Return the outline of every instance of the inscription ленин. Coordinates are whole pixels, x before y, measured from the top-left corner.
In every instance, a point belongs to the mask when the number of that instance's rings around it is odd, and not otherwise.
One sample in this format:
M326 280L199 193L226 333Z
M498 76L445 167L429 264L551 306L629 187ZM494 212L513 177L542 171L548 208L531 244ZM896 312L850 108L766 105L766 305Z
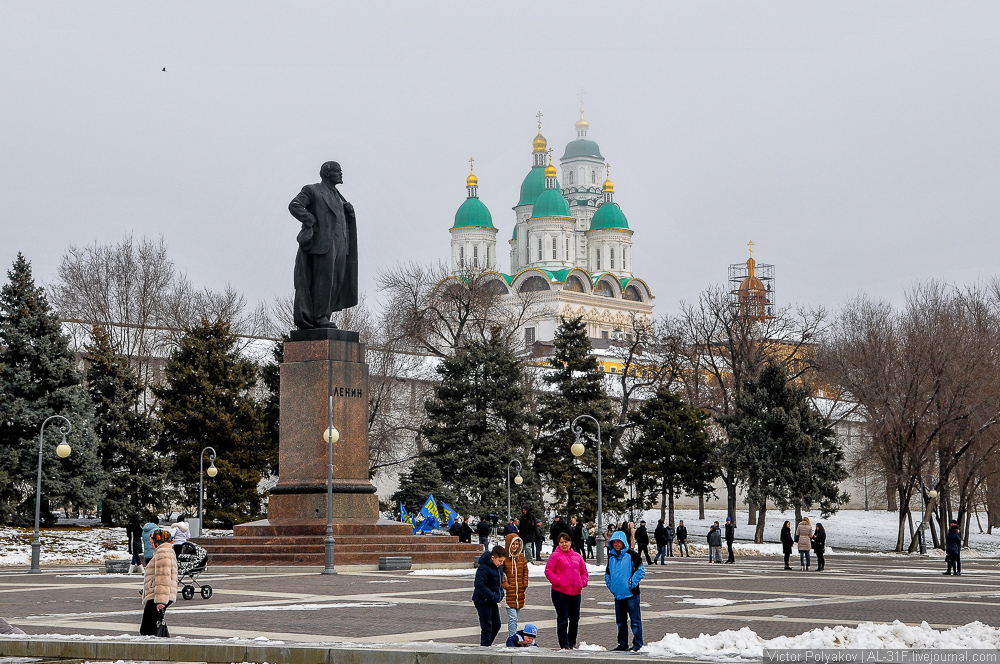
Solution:
M351 398L364 398L364 390L361 388L352 388L341 386L339 387L334 387L331 394L335 396Z

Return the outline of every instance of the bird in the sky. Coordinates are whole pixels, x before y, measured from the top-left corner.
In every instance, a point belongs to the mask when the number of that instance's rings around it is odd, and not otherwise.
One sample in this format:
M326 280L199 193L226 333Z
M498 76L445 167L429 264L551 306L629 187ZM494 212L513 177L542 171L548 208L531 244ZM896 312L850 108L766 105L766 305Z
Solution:
M166 68L165 67L161 70L164 72L166 72Z

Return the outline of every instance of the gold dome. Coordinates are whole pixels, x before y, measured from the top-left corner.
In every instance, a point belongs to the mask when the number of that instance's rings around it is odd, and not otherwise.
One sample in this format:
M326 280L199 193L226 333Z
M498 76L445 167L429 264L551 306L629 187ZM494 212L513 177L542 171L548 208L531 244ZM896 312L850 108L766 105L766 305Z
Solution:
M533 152L546 152L547 148L547 142L546 140L539 131L539 132L533 141Z
M474 174L474 173L470 171L470 175L467 178L467 186L477 186L478 182L478 178Z
M557 177L557 170L552 163L551 151L549 157L549 162L545 169L544 173L546 177Z
M606 179L603 185L603 192L614 192L614 187L613 183L610 179L610 168L609 164L606 164Z
M587 121L582 117L574 124L577 129L582 129L589 128L589 122Z

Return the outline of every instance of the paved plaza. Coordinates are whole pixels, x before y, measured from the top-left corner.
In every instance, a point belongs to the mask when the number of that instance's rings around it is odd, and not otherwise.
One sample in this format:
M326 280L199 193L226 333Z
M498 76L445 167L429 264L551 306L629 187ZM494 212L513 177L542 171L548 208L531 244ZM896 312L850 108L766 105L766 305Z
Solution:
M994 559L965 560L962 577L942 576L943 561L912 556L829 556L826 572L782 571L780 559L772 557L744 558L735 565L710 565L702 558L673 559L665 566L650 567L642 588L645 641L655 642L671 631L689 637L748 626L763 638L797 634L816 627L899 620L912 625L925 621L939 630L978 621L993 625L1000 623L1000 568ZM174 636L266 638L288 642L477 643L479 630L471 600L472 576L412 576L404 572L353 571L344 567L336 577L314 573L220 573L201 576L216 588L212 599L179 600L167 613L171 632ZM99 576L94 568L50 568L35 576L9 570L0 574L0 614L29 634L136 635L140 616L140 577ZM614 610L601 575L594 575L584 593L580 640L610 648L615 644ZM543 578L532 578L521 620L539 626L542 646L555 646L555 616L549 600L549 585Z

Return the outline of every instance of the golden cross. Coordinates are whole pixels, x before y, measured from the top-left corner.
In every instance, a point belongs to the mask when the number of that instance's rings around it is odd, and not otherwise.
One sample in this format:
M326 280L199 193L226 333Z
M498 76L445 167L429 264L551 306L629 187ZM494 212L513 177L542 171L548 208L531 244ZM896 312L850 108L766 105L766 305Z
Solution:
M469 159L470 167L470 173L473 172L473 166L474 158L469 157L471 158Z
M606 179L609 180L610 180L610 164L608 163L606 163Z
M754 244L752 240L748 242L749 252L750 250L750 255L752 258L753 248Z
M552 160L552 156L553 150L550 146L547 151L548 153L549 159L549 163L551 166Z
M536 117L538 121L538 129L540 133L541 125L541 119L543 115L540 110L536 115Z
M584 109L584 95L586 94L584 88L581 87L580 92L579 91L578 95L580 98L581 108L580 106L581 118L583 117Z

